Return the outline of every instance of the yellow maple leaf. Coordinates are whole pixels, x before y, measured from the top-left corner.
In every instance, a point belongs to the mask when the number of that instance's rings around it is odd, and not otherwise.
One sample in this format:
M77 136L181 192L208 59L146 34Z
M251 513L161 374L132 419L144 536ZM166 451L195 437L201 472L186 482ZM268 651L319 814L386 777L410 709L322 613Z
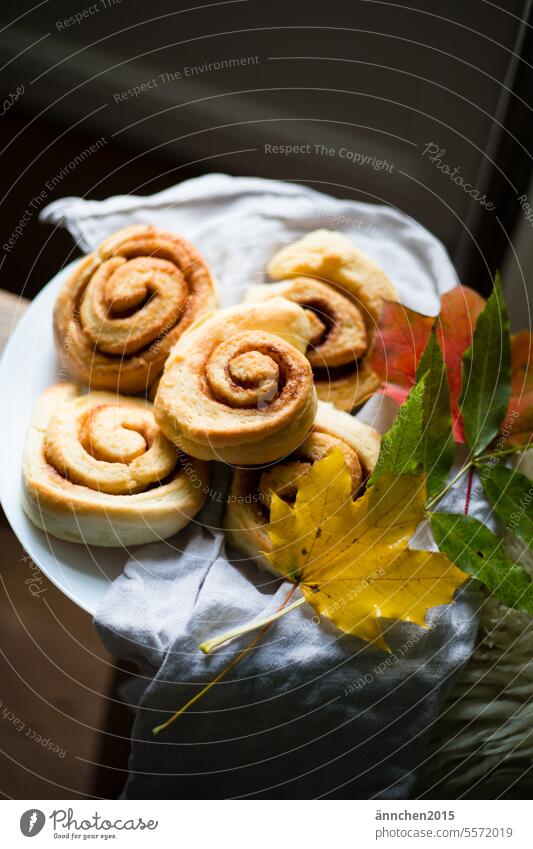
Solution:
M406 620L426 628L426 613L429 608L451 602L456 590L468 577L442 554L410 549L407 544L424 516L425 484L423 476L406 475L398 477L386 473L356 501L352 500L350 476L341 450L336 448L324 459L316 462L300 482L293 508L274 494L271 502L269 534L274 549L267 555L274 569L280 574L298 583L307 601L322 615L333 621L339 628L389 651L380 619Z

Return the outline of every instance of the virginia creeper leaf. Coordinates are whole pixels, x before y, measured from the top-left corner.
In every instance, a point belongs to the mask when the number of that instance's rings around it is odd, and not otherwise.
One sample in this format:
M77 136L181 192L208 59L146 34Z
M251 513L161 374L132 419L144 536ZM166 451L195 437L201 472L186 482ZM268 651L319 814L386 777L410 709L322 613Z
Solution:
M464 443L464 435L462 422L459 413L459 399L462 383L462 357L467 348L471 345L473 333L478 317L485 305L485 299L475 291L465 286L457 286L442 297L437 327L437 339L441 348L446 366L449 383L456 441Z
M401 405L415 382L417 369L436 318L422 315L397 303L385 302L373 347L366 362L383 380L382 391ZM471 343L473 330L478 316L485 303L484 299L471 288L458 286L442 295L437 327L437 338L446 366L450 389L454 434L456 442L464 442L462 423L459 417L458 400L461 388L461 362L463 353Z
M430 518L433 534L440 550L462 570L480 580L494 596L508 606L533 616L533 583L525 570L518 564L511 561L504 552L501 540L483 524L474 518L460 514L432 513Z
M449 387L442 355L434 332L432 332L418 366L416 374L418 381L425 375L425 384L423 394L423 405L421 457L424 472L426 476L426 486L428 497L436 495L442 488L448 476L453 463L454 451Z
M382 437L379 458L369 483L374 485L385 471L396 475L409 474L419 474L423 468L423 437L424 397L427 375L424 375L412 389L407 398L400 407L393 425Z
M372 348L367 357L367 364L383 381L382 391L400 405L405 401L410 390L416 382L415 376L418 364L428 341L435 318L426 316L408 308L397 302L385 301L383 306L378 328Z
M485 466L480 469L480 476L484 490L497 516L505 525L507 529L515 533L526 545L533 548L533 481L515 469L511 469L498 465L491 468Z
M332 620L342 631L353 634L386 650L386 635L381 624L381 619L406 620L425 627L427 608L452 602L455 591L468 577L442 554L408 549L408 542L424 515L425 489L423 477L411 475L396 477L386 471L375 486L370 486L362 497L352 500L350 479L342 451L337 449L315 464L301 480L293 508L274 494L272 499L269 535L274 549L267 556L278 574L296 579L306 599L320 614Z
M510 396L511 366L511 352L508 317L499 275L495 277L493 290L476 323L471 346L463 355L462 388L459 403L467 442L474 455L479 455L498 433L500 425L506 414Z

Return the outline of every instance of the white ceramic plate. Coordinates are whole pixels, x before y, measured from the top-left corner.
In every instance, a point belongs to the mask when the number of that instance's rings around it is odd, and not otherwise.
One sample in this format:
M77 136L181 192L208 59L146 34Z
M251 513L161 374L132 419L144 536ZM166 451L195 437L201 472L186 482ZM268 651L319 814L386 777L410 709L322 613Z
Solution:
M56 382L68 379L61 371L53 340L52 322L53 306L58 291L72 267L68 266L52 279L32 302L17 325L4 351L0 367L0 492L2 507L14 531L24 548L44 574L70 598L90 614L94 613L110 582L119 574L128 555L125 550L94 547L57 540L36 528L27 518L20 505L20 474L26 431L35 401L44 390Z
M443 292L455 285L455 273L441 244L419 225L390 208L331 198L294 184L216 174L187 181L150 198L114 198L101 202L64 199L48 208L48 223L65 223L78 239L81 235L93 245L118 228L148 220L164 229L185 233L198 246L215 272L224 305L238 302L249 282L263 282L263 270L275 246L290 241L320 227L341 225L347 236L381 265L394 281L403 303L433 315L438 304L437 290ZM91 547L54 540L33 526L20 508L20 472L26 431L34 404L42 391L59 380L65 380L53 345L52 316L56 294L70 271L69 267L52 279L28 308L6 347L0 366L0 494L4 510L19 540L43 573L79 605L93 615L111 580L119 573L128 555L124 550Z

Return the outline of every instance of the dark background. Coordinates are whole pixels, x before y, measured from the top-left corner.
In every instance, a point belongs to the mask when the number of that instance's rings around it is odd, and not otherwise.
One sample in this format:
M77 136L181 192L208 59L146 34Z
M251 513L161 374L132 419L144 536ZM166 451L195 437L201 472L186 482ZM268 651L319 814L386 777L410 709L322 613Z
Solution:
M99 199L116 194L151 194L184 179L211 171L299 181L336 196L392 205L423 223L446 244L462 281L487 294L496 268L505 269L504 284L515 323L528 324L521 298L528 284L528 259L533 265L532 233L517 200L531 185L531 108L533 96L532 0L410 0L406 5L380 0L312 2L275 0L237 0L224 3L117 0L46 0L34 3L1 0L0 55L2 99L0 176L2 183L1 288L31 297L78 252L67 232L40 224L30 202L77 156L103 135L106 144L47 191L44 205L66 195ZM3 560L0 601L0 696L23 721L69 750L62 760L4 722L0 723L1 776L0 793L18 798L61 798L118 795L126 774L130 715L120 702L114 662L102 648L87 616L47 583L44 596L32 598L25 585L29 566L6 524L0 526ZM443 150L442 159L496 207L490 212L470 197L422 153L429 142ZM385 159L394 167L388 172L351 164L345 159L314 154L315 143ZM184 68L245 57L259 57L253 64L186 75ZM265 154L265 145L311 144L312 154L287 156ZM123 101L117 94L155 78L159 85ZM25 214L24 234L9 251L2 247ZM228 788L206 787L206 795L226 796ZM64 23L69 17L96 7L79 22ZM183 76L162 84L159 74Z
M148 194L194 175L214 170L300 181L339 196L391 204L422 222L445 242L462 281L486 293L495 269L502 266L511 233L521 213L517 197L527 191L531 169L532 34L529 2L413 0L408 6L381 0L331 0L327 3L244 0L223 3L116 0L46 0L37 5L3 0L0 42L4 97L24 86L24 93L2 118L3 227L8 236L37 192L72 159L103 134L107 144L61 180L45 201L71 195L100 198L119 193ZM3 257L3 287L32 297L71 255L71 238L39 224L34 214L17 246ZM394 166L392 173L355 165L337 157L315 155L265 156L264 145L269 144L324 144L386 159ZM442 158L496 207L488 212L422 154L429 141L445 151ZM259 57L254 64L185 76L185 68L241 57ZM115 94L156 77L160 85L118 103ZM98 7L78 23L64 23L70 16ZM179 72L183 78L161 84L159 75Z

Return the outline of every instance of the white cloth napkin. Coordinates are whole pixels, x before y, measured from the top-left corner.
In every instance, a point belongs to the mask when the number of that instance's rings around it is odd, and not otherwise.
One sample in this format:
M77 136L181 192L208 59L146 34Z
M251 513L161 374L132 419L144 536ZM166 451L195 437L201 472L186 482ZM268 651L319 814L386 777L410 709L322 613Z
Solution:
M430 610L427 631L400 622L394 628L390 657L329 626L313 624L313 612L306 604L277 622L259 644L232 671L168 730L154 739L150 730L192 697L226 665L251 638L245 638L208 658L197 649L201 640L275 609L287 593L287 586L226 550L220 521L229 470L216 465L211 495L198 519L172 540L136 548L122 574L111 586L96 615L96 625L105 645L115 656L135 661L140 671L130 690L137 702L128 780L124 795L128 798L240 797L271 798L359 797L406 798L414 793L418 774L425 760L429 732L453 677L470 656L476 631L475 599L464 592L453 605ZM398 211L385 207L335 199L299 185L216 174L187 181L151 197L114 197L101 202L65 198L48 206L42 220L67 227L83 250L90 250L114 230L136 223L150 223L185 235L200 248L217 278L222 305L239 302L250 283L264 282L266 262L279 247L318 227L340 230L386 270L406 305L428 314L437 314L439 295L458 283L444 246L421 226ZM395 407L380 396L373 398L358 415L382 431L390 425ZM450 495L450 509L462 509L464 495L460 487ZM482 516L486 506L474 499L470 513ZM432 540L423 532L416 537L427 545Z

